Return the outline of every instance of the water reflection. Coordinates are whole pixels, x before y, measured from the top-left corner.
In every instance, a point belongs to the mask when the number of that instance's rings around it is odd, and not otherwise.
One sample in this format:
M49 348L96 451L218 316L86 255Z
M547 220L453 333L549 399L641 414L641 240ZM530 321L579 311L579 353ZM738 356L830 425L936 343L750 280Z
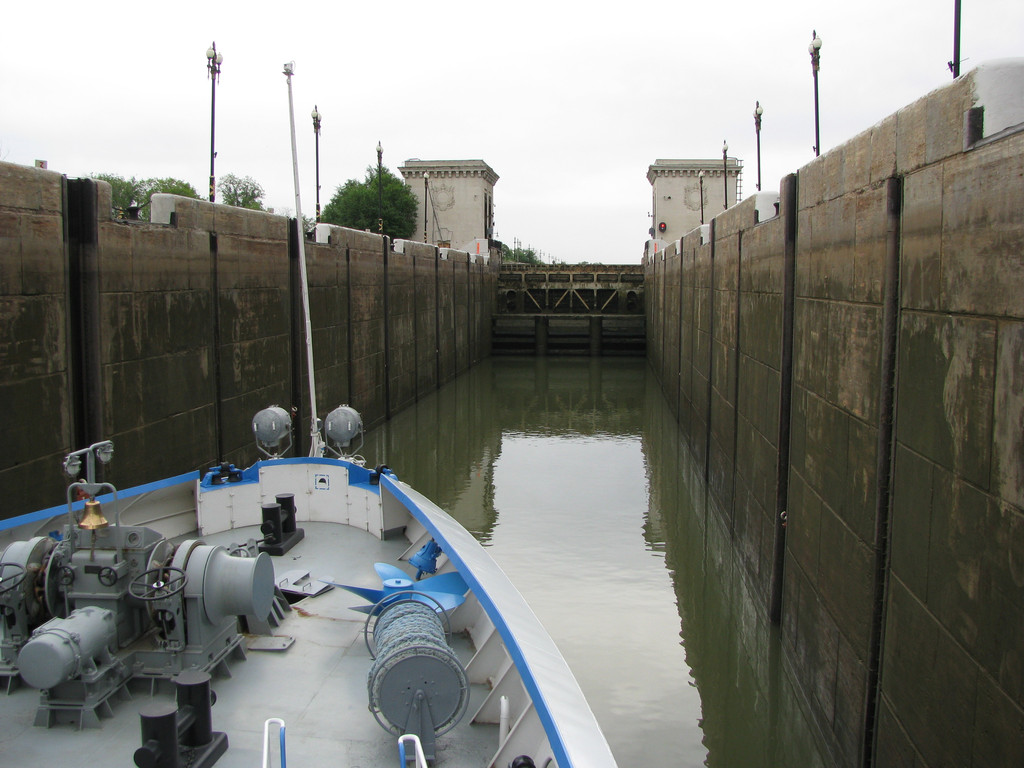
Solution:
M666 404L643 360L537 359L489 360L368 435L364 453L373 461L383 461L472 530L514 581L559 645L580 682L621 766L823 766L789 686L774 633L765 623L758 596L751 595L721 518L709 508L699 469L695 467Z

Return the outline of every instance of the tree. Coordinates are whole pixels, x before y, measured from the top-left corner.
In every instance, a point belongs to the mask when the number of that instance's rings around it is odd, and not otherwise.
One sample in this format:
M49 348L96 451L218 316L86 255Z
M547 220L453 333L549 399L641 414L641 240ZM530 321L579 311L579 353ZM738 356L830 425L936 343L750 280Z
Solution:
M171 177L138 179L133 176L129 179L113 174L101 174L91 174L92 178L104 181L111 185L112 193L112 216L116 218L132 218L132 209L137 210L138 219L149 221L150 217L149 204L153 194L164 193L199 199L199 195L190 183Z
M230 173L224 175L217 184L220 195L220 202L232 206L255 210L264 210L263 199L265 192L262 186L249 176L239 177Z
M503 243L502 246L502 262L508 263L531 264L539 265L543 263L535 250L531 247L522 248L518 247L510 248Z
M149 195L159 193L176 195L196 199L200 199L196 190L190 183L170 177L156 179L148 179L146 183L151 183L151 187L149 190Z
M316 226L315 217L308 216L304 213L302 217L301 231L311 238ZM273 213L291 218L295 218L295 210L288 206L273 209Z
M337 189L334 195L321 212L321 221L355 229L378 232L378 187L377 168L368 165L364 182L351 179ZM386 168L382 168L380 181L381 185L380 192L384 234L393 239L409 239L416 228L418 204L416 197L409 187Z

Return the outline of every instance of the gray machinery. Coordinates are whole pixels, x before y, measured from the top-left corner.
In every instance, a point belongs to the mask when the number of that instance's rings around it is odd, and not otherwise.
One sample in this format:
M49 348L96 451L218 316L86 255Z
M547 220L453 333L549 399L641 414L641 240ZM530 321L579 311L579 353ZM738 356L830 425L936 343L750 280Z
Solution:
M55 552L55 541L46 535L10 544L0 555L0 681L4 682L5 693L10 693L19 681L16 663L18 652L29 638L32 630L49 617L61 615L64 607L59 579L50 573L50 567L59 572L60 561Z
M225 548L191 540L175 545L150 528L119 524L116 488L93 480L93 455L103 460L100 450L113 451L108 441L77 452L89 460L88 481L72 483L68 491L68 522L59 541L44 536L10 544L0 556L0 674L11 691L19 678L42 691L34 724L42 726L71 722L79 727L99 727L99 715L110 715L109 700L132 679L167 680L187 670L228 674L227 658L245 658L237 617L247 615L264 618L269 614L274 592L274 571L269 556L232 557ZM105 488L113 492L115 522L111 526L94 496ZM75 513L71 500L78 489L89 497L80 513ZM78 472L73 453L64 463L69 471Z

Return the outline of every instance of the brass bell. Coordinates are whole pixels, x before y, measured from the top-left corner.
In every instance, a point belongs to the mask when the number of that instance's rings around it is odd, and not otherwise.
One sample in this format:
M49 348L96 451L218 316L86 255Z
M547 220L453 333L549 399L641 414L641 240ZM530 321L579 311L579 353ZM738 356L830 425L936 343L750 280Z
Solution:
M78 524L79 528L85 530L94 530L108 527L110 522L103 516L100 503L94 499L86 500L84 513Z

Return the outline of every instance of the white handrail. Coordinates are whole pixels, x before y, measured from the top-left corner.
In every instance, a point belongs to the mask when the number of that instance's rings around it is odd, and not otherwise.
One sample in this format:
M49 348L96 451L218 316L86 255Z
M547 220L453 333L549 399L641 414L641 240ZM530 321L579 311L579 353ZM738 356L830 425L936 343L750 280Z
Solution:
M404 734L398 738L398 742L401 768L405 768L406 764L405 741L408 740L412 742L415 750L416 768L429 768L428 764L423 751L419 737L414 734Z
M269 729L271 724L275 724L279 726L280 762L281 768L286 768L285 733L285 724L283 720L279 718L268 718L264 724L263 747L263 755L262 768L269 768Z

